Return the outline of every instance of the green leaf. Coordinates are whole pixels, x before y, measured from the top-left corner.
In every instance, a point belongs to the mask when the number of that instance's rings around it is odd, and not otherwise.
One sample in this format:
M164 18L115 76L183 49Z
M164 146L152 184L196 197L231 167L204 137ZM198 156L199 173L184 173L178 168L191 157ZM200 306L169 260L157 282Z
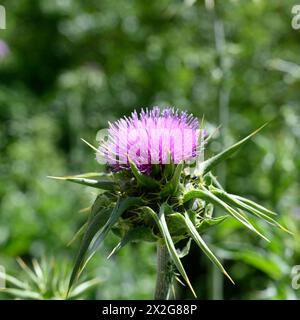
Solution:
M70 177L70 178L74 177L79 178L103 178L108 179L113 177L114 176L110 173L98 172L87 172L89 173L78 174L78 175L62 177L62 178L66 178Z
M160 196L163 198L167 196L173 196L177 191L179 186L181 174L183 169L183 163L179 163L176 167L175 171L170 181L167 182L164 187L160 193Z
M200 172L204 175L217 165L224 160L228 158L233 154L251 138L266 126L269 123L267 123L262 126L246 137L218 154L207 160L202 163L200 168Z
M159 215L158 215L149 207L144 207L144 208L153 218L157 224L158 227L165 241L170 256L178 270L188 285L194 296L196 297L195 291L194 290L191 284L183 266L178 255L167 225L166 222L164 213L166 204L162 204Z
M207 175L210 179L213 185L218 188L222 190L224 190L224 189L221 185L217 178L210 172L207 172L209 173L205 176L207 177Z
M234 282L224 268L217 258L212 252L197 231L195 227L189 218L188 214L186 213L185 212L185 217L182 217L183 223L185 223L188 230L191 236L197 244L205 254L220 270L234 285Z
M131 242L144 241L148 241L150 242L157 241L157 238L148 227L143 226L139 226L128 231L122 239L112 251L107 258L108 259L118 251L126 245Z
M275 220L266 214L252 207L247 205L246 203L239 200L240 199L245 199L240 197L237 198L235 195L229 194L225 191L214 188L210 191L222 199L226 202L229 203L237 208L244 210L258 217L275 226L288 233L292 234L292 232L291 232L284 227Z
M182 258L188 255L189 254L191 242L192 238L189 238L187 241L186 245L181 249L177 249L177 251L179 258Z
M211 219L213 215L214 208L213 204L209 203L207 203L205 207L204 213L204 217L208 219Z
M128 209L133 206L142 204L142 200L138 197L126 197L128 198L120 199L118 200L115 207L110 216L108 220L104 226L97 234L93 240L90 246L90 250L92 253L96 251L98 247L101 243L111 228L118 220L123 213Z
M220 199L209 191L207 189L203 188L203 189L192 190L186 193L183 198L183 202L186 202L192 199L199 198L205 200L214 204L225 210L226 212L237 220L245 226L245 227L254 232L258 235L264 239L269 242L269 240L256 229L248 219L241 214L236 210Z
M88 222L90 221L92 217L93 217L100 211L106 208L113 206L117 199L117 196L114 197L114 199L108 197L107 194L108 193L100 193L96 198L91 208L91 212L89 216Z
M91 240L88 247L88 257L80 270L79 275L93 256L98 248L105 238L107 234L118 220L123 213L129 208L135 205L140 205L142 204L142 200L140 198L136 197L129 197L122 199L118 199L118 200L107 221L103 227L99 231L99 227L96 234Z
M188 210L187 211L187 212L189 216L190 219L194 225L198 225L197 224L199 220L199 215L201 215L197 212L191 209L190 209Z
M3 280L21 289L25 290L29 289L29 288L28 284L8 274L3 272L0 269L0 280Z
M272 215L276 216L278 214L274 212L269 210L262 206L250 200L236 195L235 198L243 202L249 206L262 212L268 215Z
M109 209L104 209L99 212L94 216L91 219L86 228L78 253L76 257L75 262L70 279L69 283L69 287L68 290L72 287L73 283L78 276L81 267L85 257L90 244L93 238L100 228L102 228L109 218L110 213L113 209L111 208L107 208Z
M104 209L106 209L111 206L112 200L107 197L106 193L102 193L97 196L97 197L92 206L90 212L87 222L84 224L82 226L76 233L68 244L68 246L70 245L80 237L85 231L90 222L94 216ZM103 215L103 218L101 227L105 224L108 218L106 215Z
M84 282L81 283L72 290L69 295L69 298L73 298L73 299L79 296L83 293L89 290L93 287L101 283L103 281L100 279L95 278L95 279L88 280Z
M18 298L40 300L42 299L41 295L36 292L29 290L25 290L10 288L3 288L5 289L0 289L0 291L4 292Z
M149 176L146 175L141 173L135 164L131 161L130 160L130 164L131 170L139 185L143 187L148 189L152 189L159 188L159 182L155 180Z
M101 176L102 178L103 174L89 173L85 174L71 176L58 177L54 176L48 176L48 178L67 181L80 184L87 186L105 190L114 190L118 189L118 185L112 180L107 178L105 179L91 179L91 177Z
M210 228L210 227L215 226L223 222L224 220L228 218L228 216L226 215L222 215L222 216L211 218L210 219L206 218L204 218L201 222L200 220L199 226L196 227L198 232L202 232Z
M22 269L28 276L33 282L38 283L39 283L39 280L37 276L26 264L22 259L18 257L17 259L16 259L18 263Z
M175 236L179 236L185 234L186 230L185 226L182 223L182 216L181 214L177 212L174 212L166 216L166 219L170 233L173 237Z

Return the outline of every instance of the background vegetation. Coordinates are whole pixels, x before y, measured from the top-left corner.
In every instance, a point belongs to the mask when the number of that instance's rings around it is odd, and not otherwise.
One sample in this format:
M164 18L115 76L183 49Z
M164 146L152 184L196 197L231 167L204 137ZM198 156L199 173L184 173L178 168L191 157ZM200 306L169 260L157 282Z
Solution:
M230 192L248 196L278 212L281 220L295 232L295 238L278 231L269 231L272 242L268 244L253 236L229 219L205 236L223 260L236 285L228 283L197 250L183 261L201 298L250 299L296 299L300 293L291 287L291 268L300 262L299 230L300 220L299 192L300 152L300 108L300 33L291 27L291 9L296 1L239 0L215 1L175 0L148 1L76 0L10 0L1 2L7 10L7 30L0 30L0 261L9 273L22 277L15 258L20 257L30 264L32 258L55 256L57 264L71 263L79 243L67 245L87 214L79 209L88 207L95 197L94 190L47 179L46 175L62 175L101 170L94 158L94 153L80 141L81 136L94 143L97 131L118 117L145 106L173 106L190 111L200 118L204 115L209 129L222 125L220 132L209 146L207 153L214 153L249 133L267 121L272 121L260 134L216 172ZM101 283L89 292L87 297L101 299L139 299L152 298L155 275L155 248L150 244L139 244L125 248L115 257L107 261L106 257L119 239L112 235L89 265L87 275L101 279ZM186 288L179 288L178 297L192 298Z

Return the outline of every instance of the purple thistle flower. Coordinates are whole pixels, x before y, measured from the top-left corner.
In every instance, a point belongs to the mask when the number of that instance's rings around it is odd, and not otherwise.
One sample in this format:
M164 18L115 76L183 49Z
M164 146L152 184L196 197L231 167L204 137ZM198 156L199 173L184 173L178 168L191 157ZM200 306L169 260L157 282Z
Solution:
M171 162L177 164L182 161L191 162L195 159L199 151L199 135L204 136L199 129L199 122L194 116L185 112L169 108L162 110L158 107L154 107L151 109L142 110L139 114L135 111L128 117L124 117L113 123L109 123L107 139L100 144L97 160L102 163L104 158L107 161L114 171L118 171L130 168L129 161L135 163L141 172L150 174L154 164L164 165Z

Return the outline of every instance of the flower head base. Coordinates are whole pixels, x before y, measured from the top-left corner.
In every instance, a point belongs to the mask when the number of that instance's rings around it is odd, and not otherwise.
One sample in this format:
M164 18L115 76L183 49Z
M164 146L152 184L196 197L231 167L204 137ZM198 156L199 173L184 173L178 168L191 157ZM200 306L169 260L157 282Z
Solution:
M172 163L177 164L181 162L194 162L202 150L203 144L200 140L204 135L199 128L199 122L195 117L184 112L169 108L162 110L157 107L150 109L143 110L138 114L135 110L129 118L125 117L109 125L107 140L101 143L97 157L99 162L105 158L114 171L118 171L130 168L129 163L133 162L142 173L151 173L152 165L158 164L161 165Z

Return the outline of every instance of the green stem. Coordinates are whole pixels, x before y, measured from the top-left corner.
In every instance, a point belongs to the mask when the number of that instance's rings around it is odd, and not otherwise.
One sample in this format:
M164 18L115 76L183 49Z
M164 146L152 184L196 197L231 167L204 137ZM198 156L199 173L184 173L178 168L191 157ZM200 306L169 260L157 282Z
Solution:
M166 245L158 243L157 246L157 275L155 293L155 300L167 300L170 288L171 281L170 270L169 271L170 265L170 256L167 249Z

